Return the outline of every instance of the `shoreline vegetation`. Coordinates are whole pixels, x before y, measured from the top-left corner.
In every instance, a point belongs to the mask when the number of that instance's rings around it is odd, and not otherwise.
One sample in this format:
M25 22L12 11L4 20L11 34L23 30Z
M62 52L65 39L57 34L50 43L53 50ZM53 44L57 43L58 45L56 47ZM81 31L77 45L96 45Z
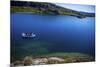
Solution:
M53 53L51 54L43 55L35 57L33 56L27 56L22 58L22 60L17 60L11 63L12 66L25 66L38 65L51 64L56 64L67 63L71 63L82 62L86 62L95 61L95 58L89 55L81 53Z
M20 1L11 1L11 13L19 13L19 12L23 13L21 12L26 13L40 14L43 15L43 14L46 15L61 15L70 16L74 16L80 18L91 17L95 17L95 14L93 13L81 12L69 9L59 6L53 3L49 3L41 2L42 3L38 2L34 2Z

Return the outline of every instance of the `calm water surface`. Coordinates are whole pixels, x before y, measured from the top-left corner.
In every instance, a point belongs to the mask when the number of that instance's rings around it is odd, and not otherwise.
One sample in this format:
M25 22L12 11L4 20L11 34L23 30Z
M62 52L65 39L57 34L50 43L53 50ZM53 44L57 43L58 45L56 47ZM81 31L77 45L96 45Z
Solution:
M11 52L12 56L19 56L34 55L38 55L50 53L59 52L76 52L89 54L93 56L95 55L95 18L93 17L82 18L82 19L76 17L70 16L62 16L56 15L58 16L39 15L35 14L19 13L14 13L16 14L11 14ZM23 39L21 36L21 34L24 32L34 32L36 35L36 37L32 39Z

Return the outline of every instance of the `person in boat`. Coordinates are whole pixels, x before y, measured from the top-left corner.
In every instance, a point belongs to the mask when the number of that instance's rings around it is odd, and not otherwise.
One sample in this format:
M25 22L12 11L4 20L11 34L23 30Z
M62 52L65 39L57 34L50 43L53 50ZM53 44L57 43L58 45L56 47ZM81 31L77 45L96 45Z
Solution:
M36 37L36 35L32 32L30 33L22 33L22 37Z

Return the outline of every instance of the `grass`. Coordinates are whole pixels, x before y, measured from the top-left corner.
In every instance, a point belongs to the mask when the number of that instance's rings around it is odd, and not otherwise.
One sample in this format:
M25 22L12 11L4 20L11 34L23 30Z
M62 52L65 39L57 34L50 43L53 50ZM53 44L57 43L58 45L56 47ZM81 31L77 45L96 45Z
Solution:
M56 11L58 10L53 10L49 8L48 9L38 8L28 7L24 7L20 6L22 7L16 6L11 6L11 13L16 13L21 12L25 13L23 12L31 13L40 14L44 14L57 15L74 15L72 16L76 15L78 15L72 12L66 12L62 10Z

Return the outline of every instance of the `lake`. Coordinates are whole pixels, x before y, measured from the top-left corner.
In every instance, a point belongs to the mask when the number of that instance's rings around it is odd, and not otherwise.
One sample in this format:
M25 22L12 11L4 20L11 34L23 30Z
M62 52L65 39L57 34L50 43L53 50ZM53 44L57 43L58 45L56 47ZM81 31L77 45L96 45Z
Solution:
M53 15L43 15L27 13L15 13L11 14L11 46L11 56L14 57L21 57L29 55L39 55L52 53L63 52L75 52L88 54L94 56L95 56L95 18L93 17L89 17L83 18L81 19L73 16L69 16ZM28 39L23 39L21 35L24 31L25 33L30 32L34 32L35 35L36 33L36 37L32 38L33 39L27 38Z

